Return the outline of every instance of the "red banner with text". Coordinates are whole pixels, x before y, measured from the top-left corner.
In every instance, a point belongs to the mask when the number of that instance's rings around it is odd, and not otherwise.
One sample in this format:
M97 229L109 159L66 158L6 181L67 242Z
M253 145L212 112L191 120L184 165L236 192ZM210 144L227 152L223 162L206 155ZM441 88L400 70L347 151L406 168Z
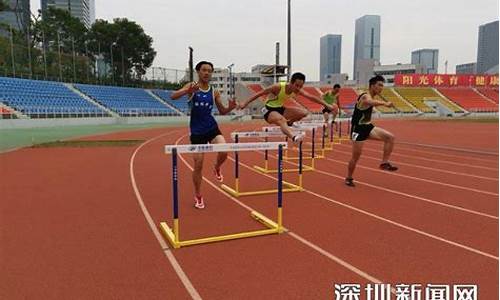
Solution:
M428 86L431 87L463 87L467 86L499 88L499 75L470 75L436 74L396 74L394 80L395 86L422 87Z

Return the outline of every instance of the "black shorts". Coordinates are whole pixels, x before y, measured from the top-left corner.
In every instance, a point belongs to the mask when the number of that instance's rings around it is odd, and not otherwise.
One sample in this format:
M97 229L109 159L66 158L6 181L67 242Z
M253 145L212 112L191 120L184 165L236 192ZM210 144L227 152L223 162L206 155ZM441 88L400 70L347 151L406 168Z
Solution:
M361 125L354 125L352 126L351 135L351 139L354 141L365 141L369 136L375 125L371 124L363 124Z
M196 135L198 134L191 134L190 137L191 144L207 144L211 142L215 137L222 134L218 127L215 127L215 128L204 134Z
M281 114L282 115L284 115L285 109L284 107L273 107L265 106L263 109L263 111L265 111L264 115L264 119L265 119L267 123L267 121L269 114L273 111L275 111Z
M322 111L323 115L325 113L332 113L332 111L325 107L325 109L324 107Z

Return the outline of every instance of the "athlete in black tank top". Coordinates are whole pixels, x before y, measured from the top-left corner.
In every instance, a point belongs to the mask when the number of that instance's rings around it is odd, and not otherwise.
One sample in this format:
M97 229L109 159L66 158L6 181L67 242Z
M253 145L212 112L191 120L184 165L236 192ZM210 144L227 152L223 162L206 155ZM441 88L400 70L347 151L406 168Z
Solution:
M373 99L382 92L385 80L382 76L375 76L369 80L369 89L368 93L362 93L357 99L351 121L351 137L353 148L352 157L348 165L348 172L345 180L345 184L354 188L354 184L352 176L357 163L362 153L363 142L367 139L379 140L384 142L384 149L382 161L380 165L381 169L389 171L396 171L398 168L389 163L389 158L393 148L394 142L394 136L389 132L381 128L375 126L370 122L374 106L382 106L393 107L394 105L390 102Z

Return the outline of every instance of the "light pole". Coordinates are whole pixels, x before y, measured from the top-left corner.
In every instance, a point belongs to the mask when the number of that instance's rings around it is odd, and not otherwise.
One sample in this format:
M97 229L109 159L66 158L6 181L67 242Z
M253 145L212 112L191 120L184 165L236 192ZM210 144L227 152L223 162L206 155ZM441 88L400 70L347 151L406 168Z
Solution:
M61 51L60 36L60 32L58 29L57 34L58 51L59 63L59 81L62 81L62 73L61 56Z
M111 67L112 81L113 85L115 82L114 75L114 71L113 54L113 46L117 45L116 44L116 42L113 42L110 47L110 53Z
M121 47L121 51L122 67L122 86L125 86L125 77L124 60L124 50L122 45Z
M32 79L33 75L32 57L31 52L31 40L30 42L31 36L30 30L31 22L31 18L27 26L27 35L26 33L27 41L28 60L29 65L30 79Z
M232 68L234 67L234 62L227 67L229 70L229 94L228 92L229 98L233 98L234 94L234 84L232 72Z
M76 82L76 57L74 41L74 37L72 37L72 49L73 65L73 82Z
M287 77L288 81L290 79L292 59L291 61L291 0L288 0L288 13L287 32Z
M190 82L193 82L194 78L193 65L193 48L191 47L189 47L189 74Z
M9 25L10 32L10 36L11 52L12 71L13 77L15 77L16 76L15 65L14 46L14 38L13 33L12 26Z

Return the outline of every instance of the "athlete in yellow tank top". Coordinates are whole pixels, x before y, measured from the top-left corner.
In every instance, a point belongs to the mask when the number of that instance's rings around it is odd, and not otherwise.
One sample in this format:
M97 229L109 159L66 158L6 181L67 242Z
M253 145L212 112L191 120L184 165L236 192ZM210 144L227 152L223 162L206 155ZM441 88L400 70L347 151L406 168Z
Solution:
M338 108L339 113L341 109L339 97L340 89L341 88L339 84L335 84L332 90L327 92L323 94L323 98L327 103L332 104L336 104ZM325 107L322 111L324 119L325 124L328 124L330 114L332 114L332 124L334 124L336 119L337 113L336 111L332 111ZM328 135L328 131L323 132L326 138Z
M273 85L257 93L240 103L240 108L243 109L247 107L250 103L263 96L269 95L264 108L264 118L267 123L276 125L281 127L282 132L294 141L299 141L302 136L298 135L294 135L290 127L294 122L302 119L307 116L309 112L302 103L302 107L284 107L285 101L292 99L297 102L295 98L296 95L300 95L333 111L338 111L337 105L332 105L327 103L322 99L314 96L302 90L302 88L305 82L305 75L301 73L294 73L291 78L290 82L284 82Z

